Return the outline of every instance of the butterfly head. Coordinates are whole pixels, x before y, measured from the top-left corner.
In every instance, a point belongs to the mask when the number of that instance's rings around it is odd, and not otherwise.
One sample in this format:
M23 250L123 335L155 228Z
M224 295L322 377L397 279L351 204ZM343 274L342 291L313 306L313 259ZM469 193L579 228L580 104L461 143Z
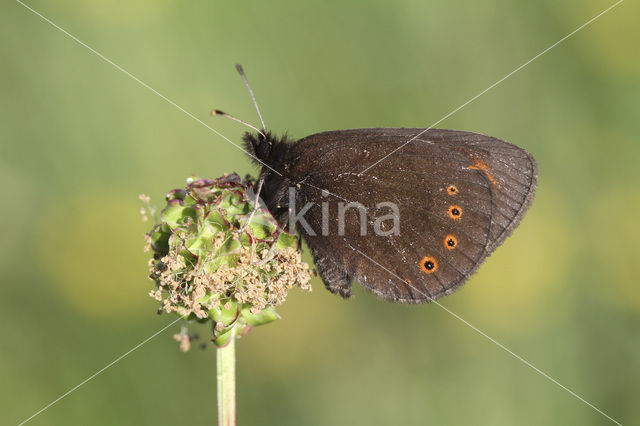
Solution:
M269 157L275 142L275 139L270 132L262 133L257 133L246 132L243 137L246 152L255 160L267 161Z
M271 167L280 168L285 153L289 145L286 136L278 137L269 132L247 132L243 137L245 150L254 162L260 165L268 164Z

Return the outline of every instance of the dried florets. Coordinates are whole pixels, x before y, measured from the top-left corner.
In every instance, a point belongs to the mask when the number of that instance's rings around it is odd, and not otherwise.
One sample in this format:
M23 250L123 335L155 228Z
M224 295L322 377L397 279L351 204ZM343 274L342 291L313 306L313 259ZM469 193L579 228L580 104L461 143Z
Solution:
M156 289L150 292L150 296L159 301L162 309L168 313L176 313L188 319L203 322L211 321L216 345L226 344L232 328L254 326L270 322L279 318L272 308L284 302L289 290L294 287L311 290L309 283L311 277L308 265L301 260L297 238L281 229L273 216L265 209L253 210L253 185L233 174L215 180L189 179L186 189L172 190L167 195L167 206L160 215L160 221L145 238L146 242L145 251L153 250L154 256L149 263L150 278L156 283ZM155 213L150 207L148 197L140 196L146 206L141 213L146 217ZM182 348L189 346L182 335L177 335Z

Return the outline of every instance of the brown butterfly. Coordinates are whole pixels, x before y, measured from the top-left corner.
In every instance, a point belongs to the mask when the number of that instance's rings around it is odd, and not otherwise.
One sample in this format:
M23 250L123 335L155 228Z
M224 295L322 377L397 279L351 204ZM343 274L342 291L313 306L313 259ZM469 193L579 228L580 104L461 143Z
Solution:
M315 134L296 141L276 137L265 130L244 134L246 152L263 166L259 178L262 198L271 212L284 224L292 217L303 220L294 225L310 247L320 275L328 290L346 298L351 295L351 281L355 280L380 297L397 302L416 303L428 302L451 293L462 285L491 253L514 231L532 202L537 182L537 163L527 151L500 139L471 132L435 129L377 128L332 131ZM387 220L379 221L381 213Z

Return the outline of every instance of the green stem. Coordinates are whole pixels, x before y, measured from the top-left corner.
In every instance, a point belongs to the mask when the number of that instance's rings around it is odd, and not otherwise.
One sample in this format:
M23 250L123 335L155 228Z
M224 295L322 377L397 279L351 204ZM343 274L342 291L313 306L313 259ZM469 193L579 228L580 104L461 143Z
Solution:
M235 327L229 332L232 333L227 346L217 348L217 377L218 421L219 426L236 426L236 407L235 384Z

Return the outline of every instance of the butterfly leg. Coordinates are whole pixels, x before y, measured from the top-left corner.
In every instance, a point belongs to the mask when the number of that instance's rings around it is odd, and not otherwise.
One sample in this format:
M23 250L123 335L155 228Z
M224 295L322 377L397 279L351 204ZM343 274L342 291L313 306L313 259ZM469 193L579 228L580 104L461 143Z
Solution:
M255 198L254 207L246 223L238 232L242 232L250 225L255 213L258 209L258 207L261 201L260 197L260 193L264 182L264 177L260 176L258 183L257 191L255 191Z

